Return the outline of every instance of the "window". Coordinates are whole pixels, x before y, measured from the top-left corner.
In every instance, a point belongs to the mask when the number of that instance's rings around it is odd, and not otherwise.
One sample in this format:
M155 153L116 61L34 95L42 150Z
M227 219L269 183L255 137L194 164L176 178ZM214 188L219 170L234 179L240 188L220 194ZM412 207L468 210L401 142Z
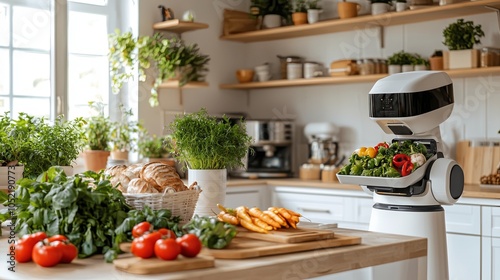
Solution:
M110 92L107 53L107 35L117 28L116 21L117 5L115 0L0 0L0 113L10 110L12 118L22 112L54 119L56 114L64 114L70 118L87 115L87 103L92 100L109 104Z

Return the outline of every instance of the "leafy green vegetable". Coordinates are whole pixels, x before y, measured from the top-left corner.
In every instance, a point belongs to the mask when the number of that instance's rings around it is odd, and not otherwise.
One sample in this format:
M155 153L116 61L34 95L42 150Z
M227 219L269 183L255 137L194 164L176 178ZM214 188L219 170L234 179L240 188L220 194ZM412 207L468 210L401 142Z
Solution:
M237 233L236 227L230 224L220 221L214 217L202 217L195 215L190 222L183 226L183 229L189 233L192 233L198 236L203 245L208 248L215 249L220 249L224 248L228 246Z
M105 253L112 248L115 236L114 229L125 219L130 208L126 203L122 193L113 187L103 174L91 171L67 177L61 168L53 167L43 173L35 180L25 178L21 179L15 193L17 205L15 212L15 229L20 236L37 231L45 231L49 236L59 234L66 235L78 249L80 258L85 258L97 253ZM10 217L1 216L5 219Z
M352 154L349 159L349 163L341 168L339 172L340 175L368 176L381 177L389 177L393 178L401 176L400 172L393 166L393 157L397 154L403 154L410 155L418 153L425 155L427 159L433 155L428 153L425 145L421 143L410 141L412 140L404 140L406 141L392 143L388 148L382 146L378 147L378 152L374 158L367 155L365 156L360 156L356 153ZM419 167L412 169L414 170Z

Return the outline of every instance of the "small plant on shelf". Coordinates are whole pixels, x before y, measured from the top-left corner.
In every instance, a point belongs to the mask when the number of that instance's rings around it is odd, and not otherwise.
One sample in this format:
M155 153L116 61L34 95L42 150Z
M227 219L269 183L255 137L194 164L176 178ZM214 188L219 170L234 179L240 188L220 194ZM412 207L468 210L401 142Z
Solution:
M285 21L287 25L292 24L291 15L293 8L290 0L251 0L250 7L250 13L254 16L258 17L259 16L264 16L270 14L276 14L281 16Z
M294 5L293 12L296 13L306 13L307 11L308 5L306 0L294 0Z
M404 51L402 51L395 53L388 57L388 64L391 65L406 65L413 64L414 59L414 55Z
M321 10L322 8L319 3L319 0L308 0L307 3L307 9L310 9Z
M473 21L464 21L464 19L459 19L455 22L446 27L443 31L444 40L443 44L449 48L449 50L461 50L472 49L475 44L481 43L480 38L485 35L480 24L478 25L474 25Z

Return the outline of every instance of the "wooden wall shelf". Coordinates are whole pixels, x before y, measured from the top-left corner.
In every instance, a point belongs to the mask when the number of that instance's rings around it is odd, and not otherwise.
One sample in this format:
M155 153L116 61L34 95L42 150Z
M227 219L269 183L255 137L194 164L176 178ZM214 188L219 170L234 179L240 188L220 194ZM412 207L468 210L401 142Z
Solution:
M323 77L307 79L283 80L274 80L263 82L237 83L238 84L222 84L218 87L222 89L233 89L244 90L259 89L283 87L304 86L335 84L346 84L359 83L374 82L386 76L385 74L379 74L375 75L359 75L335 77ZM494 75L500 75L500 67L486 67L484 68L448 70L446 71L451 78L457 78L470 77Z
M428 8L412 10L408 10L403 12L392 12L375 16L367 15L345 19L335 19L322 21L312 24L308 24L296 26L286 26L282 27L221 36L220 39L247 43L252 42L275 40L315 35L333 33L380 26L388 26L414 23L440 19L465 16L493 11L485 6L500 9L500 0L479 0L477 1L465 2L440 6L433 6Z
M183 86L184 87L179 87L179 82L177 81L166 81L161 84L160 84L159 88L168 89L192 89L199 88L208 87L208 83L206 82L190 82Z
M181 20L175 19L171 19L173 20L169 20L153 24L153 29L158 30L162 30L172 32L179 34L185 32L208 28L209 26L208 24L193 22L179 21Z

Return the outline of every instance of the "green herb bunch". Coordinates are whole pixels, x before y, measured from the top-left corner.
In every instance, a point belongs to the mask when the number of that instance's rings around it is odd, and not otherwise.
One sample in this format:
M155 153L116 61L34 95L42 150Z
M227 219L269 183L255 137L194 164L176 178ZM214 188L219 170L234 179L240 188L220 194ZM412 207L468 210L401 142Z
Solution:
M62 114L56 118L54 123L50 124L43 119L38 121L36 131L31 135L32 139L32 152L30 158L26 160L26 168L24 174L25 177L35 177L48 169L52 166L71 166L74 160L76 160L82 150L84 149L86 141L84 130L85 122L82 117L69 121L64 121Z
M119 104L119 109L121 113L121 117L120 120L111 124L111 130L110 141L112 145L112 150L127 151L135 151L137 139L138 138L133 136L140 132L143 128L139 122L130 120L131 117L133 116L132 109L126 110L123 104Z
M182 229L188 233L192 233L199 237L200 240L205 247L213 249L222 249L228 246L236 235L237 231L236 227L228 223L222 222L214 217L202 217L195 215L190 221L190 222L184 225Z
M102 150L104 151L109 149L110 134L111 128L111 123L109 119L104 115L104 104L100 102L89 102L89 106L96 111L97 114L90 117L86 119L87 123L85 127L85 132L87 140L87 144L90 150Z
M443 44L449 48L449 50L459 50L472 49L475 44L480 44L480 38L485 35L482 29L481 25L474 25L473 21L464 21L464 19L458 19L457 22L453 23L446 27L443 31L444 40Z
M417 57L417 55L410 53L406 52L402 50L402 51L397 52L388 57L388 64L391 65L406 65L415 64L415 60Z
M206 109L202 108L199 112L178 116L170 123L171 135L172 139L175 144L175 155L182 161L186 162L191 169L221 169L242 166L242 159L248 151L251 141L251 137L247 135L243 121L239 124L231 124L228 118L224 116L220 122L217 118L209 116Z
M320 1L318 0L308 0L307 3L307 8L310 9L321 9L321 7L318 2Z

